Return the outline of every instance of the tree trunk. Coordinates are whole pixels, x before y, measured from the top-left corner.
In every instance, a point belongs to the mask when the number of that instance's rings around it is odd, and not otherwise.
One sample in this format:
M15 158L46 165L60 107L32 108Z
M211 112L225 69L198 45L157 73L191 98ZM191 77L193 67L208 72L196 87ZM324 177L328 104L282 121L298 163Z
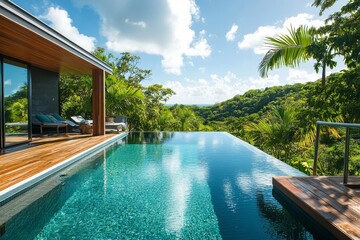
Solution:
M321 81L322 84L323 89L325 86L326 72L326 66L323 62L322 71L322 83Z

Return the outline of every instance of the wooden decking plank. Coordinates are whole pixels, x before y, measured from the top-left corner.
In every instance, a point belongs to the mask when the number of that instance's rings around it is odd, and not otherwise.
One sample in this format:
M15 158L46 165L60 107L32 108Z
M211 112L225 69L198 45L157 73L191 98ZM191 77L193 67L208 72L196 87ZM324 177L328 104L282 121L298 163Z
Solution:
M322 225L326 225L330 228L334 227L327 221L324 219L330 219L335 220L334 215L334 211L328 211L330 212L323 211L324 217L319 218L320 214L321 213L312 211L314 206L319 209L326 210L325 206L324 208L325 203L320 198L318 202L313 202L313 204L309 204L307 200L312 200L311 196L309 196L302 191L291 182L289 177L273 177L273 186L275 187L285 194L285 195L299 206L312 217L318 220Z
M332 207L353 221L358 221L360 226L359 218L360 220L360 206L358 206L356 202L346 196L340 192L335 188L324 189L324 186L320 184L318 180L314 178L308 177L310 178L305 178L301 181L297 181L297 184L299 184L305 189L311 192L316 196L322 199L328 203ZM326 186L331 187L331 184Z
M41 172L94 146L114 136L115 135L107 134L109 135L97 136L95 137L90 135L84 136L76 136L74 137L64 136L36 141L30 144L28 149L24 149L16 152L12 152L0 155L0 191L1 191L9 187Z
M359 221L359 215L355 208L355 206L351 206L351 204L347 204L347 206L342 206L343 202L341 203L336 201L331 197L321 190L318 190L309 183L305 184L307 179L302 179L301 181L297 180L296 182L297 186L302 186L304 191L308 190L308 195L310 191L313 197L314 195L314 200L319 199L323 200L327 205L325 206L329 209L334 209L338 211L337 216L333 222L333 224L346 233L350 233L357 238L360 238L360 234ZM314 210L319 211L321 210L315 208Z
M310 179L304 179L310 177L273 177L273 186L282 192L292 201L317 221L336 237L340 239L360 239L360 231L358 221L354 217L349 215L347 216L337 209L332 206L333 202L328 199L328 196L324 196L323 191L314 191L314 187L306 187L306 182Z
M338 189L338 190L343 192L343 194L349 198L351 198L351 200L356 202L356 203L360 205L360 192L343 185L344 184L335 184L333 183L337 183L330 178L332 177L321 177L321 181L325 182L328 184L332 184L334 188Z
M312 197L304 193L303 189L299 189L298 187L294 186L290 179L292 178L285 178L280 181L280 185L274 184L277 188L287 195L289 198L306 212L313 218L315 219L330 232L339 239L353 239L344 232L344 231L338 228L332 223L336 221L336 215L337 211L325 207L326 203L320 199L314 202ZM314 211L315 208L318 211Z
M313 186L321 188L321 183L331 186L331 191L328 192L329 197L336 198L340 200L341 204L352 206L356 206L356 208L359 214L360 214L360 192L354 190L341 184L339 184L326 178L315 178L311 177L310 179L309 177L309 181Z

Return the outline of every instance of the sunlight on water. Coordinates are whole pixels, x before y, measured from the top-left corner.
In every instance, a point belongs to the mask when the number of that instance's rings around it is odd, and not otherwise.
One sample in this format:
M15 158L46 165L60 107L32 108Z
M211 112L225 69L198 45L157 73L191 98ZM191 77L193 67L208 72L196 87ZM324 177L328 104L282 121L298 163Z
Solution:
M224 187L225 200L228 207L232 212L236 212L236 202L234 201L233 190L231 183L230 184L229 180L225 180L224 184L223 188Z
M88 238L91 231L101 238L112 238L112 236L125 236L129 239L136 239L146 236L165 239L172 236L178 238L200 238L207 236L219 237L217 220L212 207L210 194L207 182L208 172L205 165L198 158L198 149L190 145L175 145L171 146L149 145L144 149L144 145L124 145L107 156L106 160L101 168L94 169L94 173L82 180L74 193L66 202L62 208L50 221L38 235L38 239L47 238L55 238L61 233L68 238L80 235L76 232L86 227L90 232L81 232L81 238Z

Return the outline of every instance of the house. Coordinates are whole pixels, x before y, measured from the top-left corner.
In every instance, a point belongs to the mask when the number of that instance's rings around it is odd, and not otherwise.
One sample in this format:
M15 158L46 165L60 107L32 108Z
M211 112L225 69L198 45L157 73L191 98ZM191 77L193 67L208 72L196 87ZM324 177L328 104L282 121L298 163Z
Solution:
M92 76L93 92L92 106L93 130L93 135L105 135L105 75L112 72L111 67L106 64L38 19L10 1L0 0L0 97L1 101L0 108L0 145L1 149L21 143L27 142L32 140L31 116L39 112L50 113L59 113L59 77L61 73L67 73Z

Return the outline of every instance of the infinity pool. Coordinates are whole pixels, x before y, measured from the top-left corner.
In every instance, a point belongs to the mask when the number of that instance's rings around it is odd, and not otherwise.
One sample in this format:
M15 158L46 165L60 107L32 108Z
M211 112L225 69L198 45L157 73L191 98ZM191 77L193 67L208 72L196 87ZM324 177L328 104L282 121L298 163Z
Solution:
M26 193L19 201L28 203L6 222L0 239L313 239L312 235L283 208L272 196L272 177L282 175L302 175L302 173L252 146L227 133L210 133L206 132L186 133L131 133L126 137L103 150L94 157L83 161L65 170Z

